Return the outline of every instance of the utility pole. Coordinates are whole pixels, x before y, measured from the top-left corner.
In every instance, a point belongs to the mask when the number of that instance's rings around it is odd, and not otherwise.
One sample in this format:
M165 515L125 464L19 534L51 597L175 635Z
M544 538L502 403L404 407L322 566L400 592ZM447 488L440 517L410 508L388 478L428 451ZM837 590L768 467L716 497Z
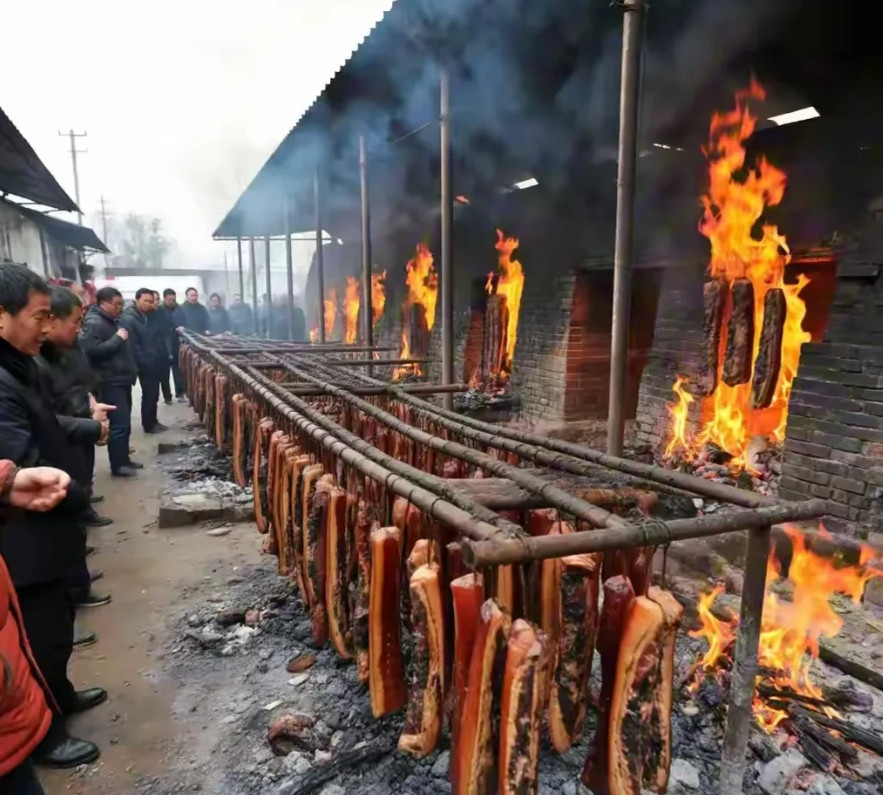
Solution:
M58 131L59 136L69 137L70 143L70 151L74 178L75 200L78 207L78 222L82 227L83 219L83 215L80 209L80 197L77 155L87 153L88 149L78 150L76 147L76 138L87 138L88 132L76 133L71 129L67 132Z
M102 230L102 239L106 246L110 248L108 237L108 228L107 223L108 217L105 197L101 195L100 199ZM104 255L105 268L109 267L109 254Z

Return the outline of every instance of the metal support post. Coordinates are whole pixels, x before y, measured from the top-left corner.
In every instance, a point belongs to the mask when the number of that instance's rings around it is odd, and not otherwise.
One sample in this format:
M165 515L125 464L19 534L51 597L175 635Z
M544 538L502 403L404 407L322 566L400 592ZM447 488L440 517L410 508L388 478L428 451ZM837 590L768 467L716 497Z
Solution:
M743 790L743 778L746 762L745 758L752 718L752 702L758 670L758 652L765 593L767 566L772 528L767 526L750 531L740 612L739 630L736 642L730 686L730 694L718 791L723 795L740 795Z
M272 338L272 310L273 306L272 297L272 283L271 268L270 245L270 238L268 234L265 238L265 258L266 274L265 281L267 300L268 321L267 326L267 338Z
M237 255L239 284L239 293L242 301L246 301L243 266L242 247L242 241L241 237L236 237L237 247Z
M362 263L362 287L363 343L367 346L373 346L373 327L371 241L366 142L363 134L359 136L359 161L361 200L361 217L362 247L361 253ZM368 375L372 374L369 368Z
M287 312L288 336L290 340L294 340L294 292L293 269L292 243L291 234L291 201L290 196L286 195L284 207L285 219L285 249L286 265L287 287Z
M250 266L251 284L253 300L255 311L256 323L259 303L258 299L257 272L255 248L255 237L249 238L249 254Z
M326 339L325 328L325 310L324 301L325 297L324 284L324 263L321 196L320 169L316 166L314 177L314 199L315 221L316 255L315 259L317 275L318 303L318 338L320 343L325 343Z
M442 343L442 384L452 384L454 380L453 321L454 317L453 308L452 237L453 200L451 186L451 164L450 93L449 78L446 69L442 68L440 76L440 186L441 250L441 321ZM453 393L446 393L443 397L443 407L449 410L453 408Z
M620 457L623 449L625 392L627 376L629 320L633 250L633 233L639 90L640 86L640 68L645 0L623 0L624 19L621 76L620 117L618 157L617 193L612 320L612 333L609 390L607 454Z

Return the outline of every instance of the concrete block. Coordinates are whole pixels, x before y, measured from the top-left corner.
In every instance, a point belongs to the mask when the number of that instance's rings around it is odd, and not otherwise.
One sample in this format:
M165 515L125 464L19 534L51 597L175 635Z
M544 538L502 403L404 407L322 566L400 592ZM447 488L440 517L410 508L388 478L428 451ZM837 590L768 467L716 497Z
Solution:
M187 526L210 520L221 520L233 522L245 521L254 518L253 506L249 504L236 504L224 499L221 495L203 492L197 493L180 492L162 495L158 518L158 528L171 528Z

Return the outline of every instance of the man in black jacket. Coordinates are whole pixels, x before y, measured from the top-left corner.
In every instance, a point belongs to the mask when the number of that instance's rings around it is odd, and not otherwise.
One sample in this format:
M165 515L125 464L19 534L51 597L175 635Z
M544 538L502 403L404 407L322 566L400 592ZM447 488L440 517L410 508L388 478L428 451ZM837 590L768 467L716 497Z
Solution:
M73 642L73 610L69 601L66 579L83 546L78 519L89 505L86 491L74 480L80 466L69 442L80 432L92 432L94 422L56 416L43 395L35 359L50 327L49 287L38 275L20 265L1 265L0 270L0 458L12 460L18 467L49 466L65 471L72 477L66 497L53 509L45 513L10 511L0 525L0 550L15 585L24 625L36 661L63 715L85 711L105 701L108 693L99 687L77 692L68 678L67 669ZM95 745L67 737L60 715L39 752L39 760L56 767L95 760L99 752Z
M136 377L136 367L129 343L129 332L119 324L119 319L123 306L123 298L119 291L111 287L103 287L96 294L97 303L87 311L84 322L81 342L99 382L99 399L102 403L115 406L115 410L107 416L110 424L108 451L112 475L119 477L132 477L142 465L131 460L129 456L129 441L131 430L132 388Z
M230 325L230 329L235 335L246 336L255 333L254 328L254 321L251 308L248 304L242 302L241 296L235 293L232 297L232 303L228 311Z
M185 291L186 302L179 307L183 327L201 335L208 334L210 330L210 323L207 309L198 301L198 292L195 288L191 287Z
M121 323L129 332L129 343L133 353L141 386L141 421L144 433L153 434L168 430L157 419L157 412L162 374L169 364L169 341L165 329L163 317L156 314L153 291L147 288L140 288L136 293L134 305L126 308L122 314Z
M185 382L181 372L179 359L180 351L180 340L177 329L183 325L183 321L174 290L168 288L163 291L162 304L157 313L162 320L168 341L169 355L169 366L163 373L161 384L162 394L166 405L172 405L172 393L169 382L169 370L171 374L176 398L179 403L185 402Z

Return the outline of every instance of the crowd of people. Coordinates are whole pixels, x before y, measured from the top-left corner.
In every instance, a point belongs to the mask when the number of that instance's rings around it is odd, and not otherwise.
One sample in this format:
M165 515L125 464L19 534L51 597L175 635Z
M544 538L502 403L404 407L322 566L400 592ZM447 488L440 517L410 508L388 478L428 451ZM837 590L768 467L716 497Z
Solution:
M102 573L89 567L88 529L113 522L94 508L104 498L92 491L96 448L106 445L112 477L133 478L144 465L134 460L130 441L133 386L140 383L140 417L144 433L155 434L167 429L157 418L160 395L166 404L185 400L185 385L178 365L179 331L185 328L201 333L211 332L211 312L200 303L196 289L188 289L180 306L174 290L166 289L162 296L146 287L138 290L130 307L116 288L104 286L91 296L73 282L50 285L23 265L0 265L0 792L4 795L39 795L43 793L33 765L66 768L94 762L101 752L96 744L69 735L65 718L91 709L107 700L109 694L101 687L76 689L67 670L74 647L96 643L96 634L77 631L76 612L109 603L112 597L92 589Z

